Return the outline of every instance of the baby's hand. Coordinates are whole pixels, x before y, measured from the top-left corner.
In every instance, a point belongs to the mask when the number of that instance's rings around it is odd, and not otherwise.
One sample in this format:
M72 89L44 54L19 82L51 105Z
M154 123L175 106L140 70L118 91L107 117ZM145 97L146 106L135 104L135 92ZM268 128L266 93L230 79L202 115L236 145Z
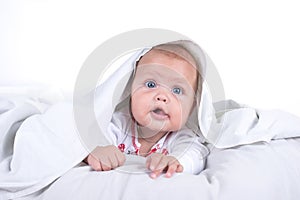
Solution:
M108 171L124 164L125 160L125 155L116 147L112 145L107 145L109 146L97 146L88 156L85 160L92 168L93 169L97 171Z
M148 157L146 163L147 168L152 171L151 172L150 176L151 178L155 178L157 177L164 171L166 171L166 173L165 177L169 178L170 177L176 172L179 173L183 171L183 167L176 158L172 156L168 156L163 154L158 153L154 153L149 156Z

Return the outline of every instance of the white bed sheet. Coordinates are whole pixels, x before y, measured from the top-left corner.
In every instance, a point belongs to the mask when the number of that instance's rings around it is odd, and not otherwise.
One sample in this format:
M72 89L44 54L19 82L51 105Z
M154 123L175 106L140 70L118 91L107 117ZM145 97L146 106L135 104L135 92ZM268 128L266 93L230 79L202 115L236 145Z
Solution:
M224 200L235 199L251 200L256 199L271 200L280 200L284 199L295 200L300 198L300 138L292 138L286 139L274 140L270 143L261 142L223 150L213 149L207 160L207 167L200 175L178 174L168 180L162 176L155 180L149 178L147 172L135 173L125 173L120 170L116 170L107 172L101 172L91 171L89 166L80 166L72 169L65 174L48 187L40 194L31 195L29 199L41 199L45 200L62 199L89 199L93 200L106 199L116 200L125 199L137 200L144 199L187 199L191 200L208 199ZM138 167L130 162L128 167ZM144 161L139 160L140 164Z

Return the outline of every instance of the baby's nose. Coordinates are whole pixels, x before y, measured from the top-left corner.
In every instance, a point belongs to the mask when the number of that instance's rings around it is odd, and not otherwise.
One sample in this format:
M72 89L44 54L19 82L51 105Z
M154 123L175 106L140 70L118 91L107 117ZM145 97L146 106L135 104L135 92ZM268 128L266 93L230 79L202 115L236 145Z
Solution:
M160 94L156 96L156 100L159 101L161 101L165 103L168 103L169 101L166 95Z

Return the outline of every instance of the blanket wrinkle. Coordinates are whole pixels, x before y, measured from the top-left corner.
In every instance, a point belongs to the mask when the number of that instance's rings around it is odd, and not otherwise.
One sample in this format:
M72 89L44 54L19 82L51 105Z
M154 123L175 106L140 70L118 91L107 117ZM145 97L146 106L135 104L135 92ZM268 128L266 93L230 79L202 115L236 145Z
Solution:
M46 106L42 103L38 102L31 102L19 105L12 108L8 111L0 115L0 124L6 125L5 127L1 126L1 143L6 145L1 145L0 174L0 197L4 199L12 199L30 194L41 189L49 184L73 167L80 163L88 153L81 143L80 139L76 133L74 123L72 119L72 103L59 103L52 106ZM11 127L18 122L22 122L17 131L12 131Z
M26 102L21 102L5 99L7 100L1 99L0 110L3 111L0 116L0 160L5 157L12 152L12 144L17 131L24 121L26 119L31 116L35 114L39 114L44 111L42 110L40 105L39 107L34 106L32 101L26 100L24 101Z

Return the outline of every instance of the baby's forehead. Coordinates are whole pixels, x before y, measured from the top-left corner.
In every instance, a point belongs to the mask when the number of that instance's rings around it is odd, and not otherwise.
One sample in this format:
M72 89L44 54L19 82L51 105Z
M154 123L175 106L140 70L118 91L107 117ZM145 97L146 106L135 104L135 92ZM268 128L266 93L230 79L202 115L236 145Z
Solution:
M164 61L173 60L182 61L187 62L197 69L196 64L196 63L194 59L189 53L188 51L182 48L176 47L177 48L171 47L173 48L166 46L158 46L153 48L148 52L139 60L138 65L141 64L154 62L154 63L158 61L159 60L166 60Z

